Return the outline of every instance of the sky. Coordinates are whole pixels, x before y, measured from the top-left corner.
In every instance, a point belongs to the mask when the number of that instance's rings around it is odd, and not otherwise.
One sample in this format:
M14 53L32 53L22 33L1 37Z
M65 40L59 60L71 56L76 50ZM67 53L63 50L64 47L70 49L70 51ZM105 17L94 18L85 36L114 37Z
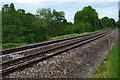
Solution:
M96 12L97 12L100 19L101 19L101 18L106 16L110 18L114 18L116 22L118 19L118 1L120 0L95 0L97 1L93 0L1 0L0 3L0 8L5 4L15 3L14 4L16 9L23 9L27 12L29 12L35 14L37 13L35 12L39 9L44 8L51 8L52 10L54 9L58 11L64 11L65 13L65 18L66 18L68 22L72 22L73 24L74 20L73 21L74 17L74 16L76 12L81 10L86 6L92 6L95 10L96 8Z

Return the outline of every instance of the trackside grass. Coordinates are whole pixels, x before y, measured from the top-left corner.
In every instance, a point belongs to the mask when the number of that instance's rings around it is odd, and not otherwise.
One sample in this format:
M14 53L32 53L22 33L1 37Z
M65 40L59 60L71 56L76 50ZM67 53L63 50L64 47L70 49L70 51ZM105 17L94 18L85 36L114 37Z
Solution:
M80 34L76 33L72 34L64 35L59 36L50 38L49 40L54 40L62 38L70 37L79 35L86 34L89 32L85 32Z
M118 40L117 40L114 45L112 49L108 54L108 55L105 59L103 63L97 70L94 76L92 77L95 78L118 78L118 62L119 64L118 59Z
M25 43L3 43L2 45L2 49L10 48L19 46L27 44Z

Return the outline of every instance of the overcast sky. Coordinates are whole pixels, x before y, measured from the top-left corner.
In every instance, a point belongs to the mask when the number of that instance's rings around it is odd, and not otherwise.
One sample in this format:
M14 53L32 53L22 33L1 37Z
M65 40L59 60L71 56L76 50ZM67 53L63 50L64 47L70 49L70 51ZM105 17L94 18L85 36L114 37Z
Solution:
M27 12L29 12L35 14L37 13L35 12L39 9L38 8L42 9L40 8L49 8L54 9L58 11L63 11L65 12L65 16L68 21L73 22L74 14L75 16L76 11L79 11L83 9L83 7L90 5L91 6L98 12L99 16L99 18L101 18L105 16L109 17L110 18L114 18L117 22L118 18L118 1L120 0L95 0L97 1L93 0L2 0L0 4L0 7L2 7L2 5L6 4L13 3L15 4L15 8L18 9L23 9Z

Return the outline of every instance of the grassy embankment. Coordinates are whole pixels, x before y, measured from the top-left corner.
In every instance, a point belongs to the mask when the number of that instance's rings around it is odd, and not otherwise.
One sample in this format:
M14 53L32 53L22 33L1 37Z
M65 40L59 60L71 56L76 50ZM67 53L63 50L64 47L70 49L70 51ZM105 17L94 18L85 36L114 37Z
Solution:
M97 70L97 71L93 77L94 78L118 78L119 77L118 74L118 62L119 64L118 57L118 40L117 40L114 45L112 49L108 54L109 54L105 59L103 63Z

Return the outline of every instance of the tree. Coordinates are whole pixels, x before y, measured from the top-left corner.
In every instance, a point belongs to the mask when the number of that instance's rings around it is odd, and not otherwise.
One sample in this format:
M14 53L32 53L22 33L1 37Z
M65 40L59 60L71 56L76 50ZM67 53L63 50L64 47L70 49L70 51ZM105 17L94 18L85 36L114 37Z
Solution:
M54 10L52 11L53 15L53 20L55 20L61 22L67 22L67 21L64 16L65 16L65 13L62 11L56 12L58 11Z
M37 12L40 18L45 19L50 21L51 19L52 21L52 13L50 8L45 8L47 9L41 8L43 9L38 9Z
M115 27L115 20L112 18L104 17L100 20L101 22L101 24L103 28L107 28L110 27L108 28L112 27L111 28Z
M19 22L15 19L17 19L17 16L15 8L13 3L11 3L10 6L7 4L3 5L2 10L2 24L5 25L13 24L17 24Z
M101 21L102 27L105 28L109 27L109 18L108 17L104 17L99 21Z
M59 12L55 10L51 10L50 8L41 8L43 9L39 9L37 10L38 16L39 18L44 19L48 21L54 21L52 20L59 22L66 22L67 20L65 18L65 13L63 11L59 11Z
M19 14L25 14L25 10L23 9L18 9L17 12Z
M75 13L75 16L74 16L74 22L75 24L79 24L82 23L81 25L84 23L85 24L87 23L87 24L90 24L91 25L91 28L90 29L91 29L91 31L94 31L96 30L99 29L98 27L100 27L100 21L99 22L98 13L96 12L96 10L91 7L91 6L84 7L81 11L78 11ZM87 28L85 26L83 26L84 28ZM81 26L82 27L82 26Z
M15 12L16 11L13 3L11 3L9 8L9 12Z
M109 22L110 27L114 28L115 26L115 21L112 17L111 19L110 17Z
M120 21L120 8L119 11L119 15L118 13L119 20L117 21Z

